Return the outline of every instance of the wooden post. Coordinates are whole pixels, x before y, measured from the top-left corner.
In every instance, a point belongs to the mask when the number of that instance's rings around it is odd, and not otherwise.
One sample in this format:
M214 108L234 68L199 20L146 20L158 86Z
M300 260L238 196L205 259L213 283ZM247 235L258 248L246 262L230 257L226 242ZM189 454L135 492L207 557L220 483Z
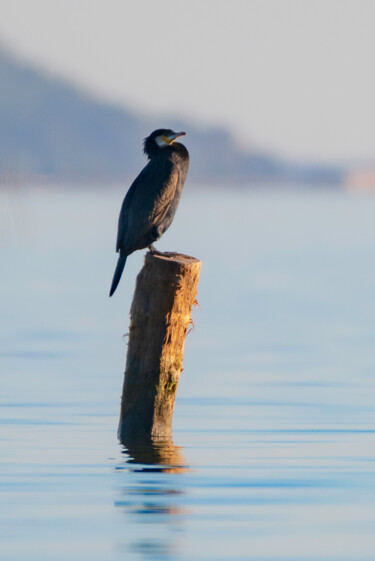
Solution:
M118 435L122 442L127 438L138 439L153 437L170 437L172 433L172 417L177 388L182 367L184 344L192 306L195 302L201 262L195 258L176 253L152 254L148 252L145 258L145 263L137 278L136 287L130 313L130 329Z

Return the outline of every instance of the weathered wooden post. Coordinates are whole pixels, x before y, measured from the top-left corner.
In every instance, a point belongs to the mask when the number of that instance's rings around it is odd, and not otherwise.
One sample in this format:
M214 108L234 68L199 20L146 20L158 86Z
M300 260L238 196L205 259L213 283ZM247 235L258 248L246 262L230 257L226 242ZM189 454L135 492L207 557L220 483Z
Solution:
M130 329L118 435L120 440L160 437L172 437L172 417L177 388L182 367L185 336L191 319L191 309L195 301L201 265L200 261L192 257L176 253L152 254L148 252L145 258L145 263L137 278L136 287L130 313Z

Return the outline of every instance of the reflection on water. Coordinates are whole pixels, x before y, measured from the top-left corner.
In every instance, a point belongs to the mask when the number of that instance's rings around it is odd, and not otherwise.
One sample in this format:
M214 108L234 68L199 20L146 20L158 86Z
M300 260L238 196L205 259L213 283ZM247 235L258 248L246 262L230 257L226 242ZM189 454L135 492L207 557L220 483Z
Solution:
M125 437L122 441L124 448L123 454L127 456L125 463L128 467L131 466L133 471L170 473L182 473L189 470L182 453L182 447L176 446L171 439L154 437L147 440L133 440Z
M181 532L182 515L186 515L187 509L181 506L181 496L185 493L181 479L170 479L169 475L186 473L189 471L182 453L182 448L174 445L171 439L159 438L152 438L142 441L126 439L122 442L124 449L122 453L126 458L123 463L115 468L122 473L124 481L120 487L121 498L115 501L115 506L121 509L131 522L140 525L151 523L161 528L153 538L151 531L148 538L141 536L123 549L139 553L143 559L172 559L179 551L179 541L176 537L176 524L178 524Z
M174 441L116 442L126 348L122 335L128 331L128 314L136 276L143 262L142 251L131 255L116 300L107 298L115 260L113 249L118 211L124 193L105 190L18 191L0 199L13 215L0 230L1 289L0 310L1 423L0 428L0 557L7 561L263 561L369 561L375 558L375 337L375 198L353 198L343 193L283 193L204 190L184 194L177 219L160 242L160 250L176 249L199 257L204 262L199 287L200 311L195 310L195 331L187 337L184 365L174 413ZM28 235L13 228L20 221L27 225Z

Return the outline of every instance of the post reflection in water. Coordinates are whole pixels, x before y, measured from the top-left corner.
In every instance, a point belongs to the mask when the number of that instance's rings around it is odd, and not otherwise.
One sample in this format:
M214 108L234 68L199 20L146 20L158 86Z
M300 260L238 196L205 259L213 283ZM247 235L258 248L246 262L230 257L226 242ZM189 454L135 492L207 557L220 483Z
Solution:
M152 438L145 440L135 440L126 438L121 442L124 447L123 453L129 457L125 463L129 469L129 464L139 467L130 468L134 471L146 472L181 473L189 471L182 453L182 447L174 445L172 439L160 438Z
M139 441L125 439L121 442L124 447L123 453L125 457L124 463L116 467L123 477L120 488L121 498L115 502L115 506L122 509L124 513L129 519L127 525L128 530L130 522L132 528L130 541L124 547L138 553L144 558L161 558L166 559L174 557L180 548L179 541L184 528L183 523L187 511L181 504L184 493L184 481L182 476L190 471L183 456L181 447L174 445L171 439L154 439Z

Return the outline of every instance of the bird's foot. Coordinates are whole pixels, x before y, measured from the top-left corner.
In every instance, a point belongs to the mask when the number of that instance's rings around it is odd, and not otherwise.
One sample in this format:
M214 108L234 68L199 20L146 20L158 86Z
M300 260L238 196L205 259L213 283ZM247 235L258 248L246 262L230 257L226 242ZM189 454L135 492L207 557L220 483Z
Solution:
M156 255L163 255L163 252L158 251L155 247L151 244L148 248L151 254Z

